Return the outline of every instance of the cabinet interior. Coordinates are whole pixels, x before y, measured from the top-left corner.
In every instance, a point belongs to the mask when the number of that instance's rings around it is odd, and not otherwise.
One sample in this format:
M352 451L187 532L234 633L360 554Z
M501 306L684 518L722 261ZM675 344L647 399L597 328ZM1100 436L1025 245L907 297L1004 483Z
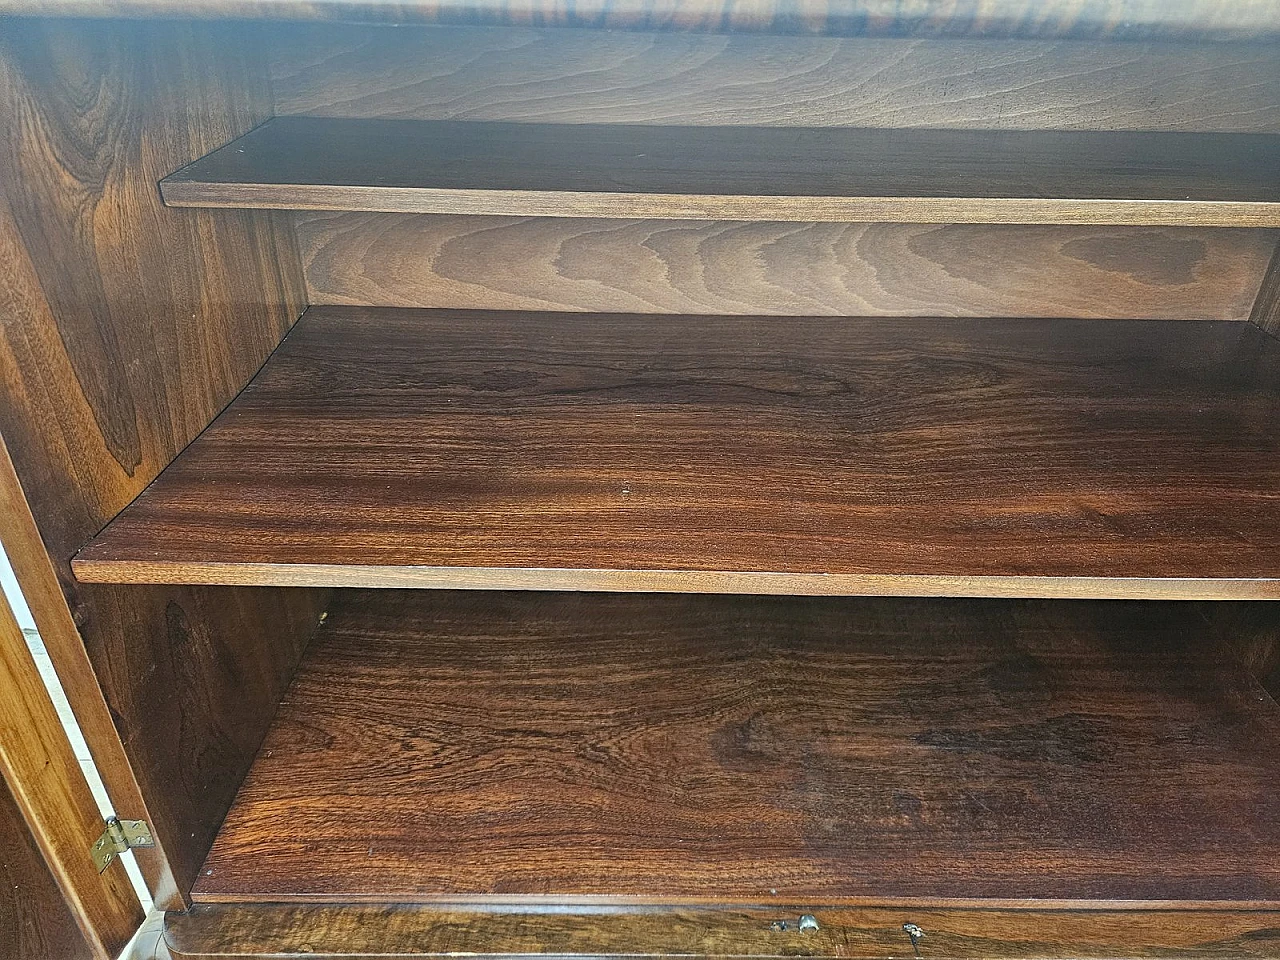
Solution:
M0 157L11 184L0 227L16 253L2 380L12 401L0 422L34 532L15 562L60 657L101 685L77 707L126 768L108 785L146 813L159 845L140 857L168 918L175 956L653 955L1007 957L1280 956L1280 611L1280 426L1280 63L1273 40L889 37L474 26L63 21L17 17L0 45L0 87L16 136Z

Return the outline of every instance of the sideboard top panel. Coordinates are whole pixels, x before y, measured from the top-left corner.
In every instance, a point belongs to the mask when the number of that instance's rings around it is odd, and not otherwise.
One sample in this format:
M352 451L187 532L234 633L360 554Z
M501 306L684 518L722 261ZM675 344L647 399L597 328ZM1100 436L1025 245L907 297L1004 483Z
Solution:
M1280 36L1280 0L987 0L955 0L943 4L918 0L755 0L746 3L727 0L580 0L572 5L543 0L0 0L0 15L217 18L592 27L612 29L673 30L857 36L970 36L1140 40L1161 39L1247 40Z

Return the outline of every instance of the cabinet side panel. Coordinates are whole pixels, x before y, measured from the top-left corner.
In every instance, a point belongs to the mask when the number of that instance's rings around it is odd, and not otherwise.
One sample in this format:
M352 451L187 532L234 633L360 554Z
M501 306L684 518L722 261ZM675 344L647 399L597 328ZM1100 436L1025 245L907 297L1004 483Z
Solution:
M1252 308L1251 321L1273 336L1280 337L1280 246L1276 246Z
M1242 664L1256 681L1274 698L1280 700L1280 610L1272 603L1250 604L1215 604L1199 605L1199 615L1213 623L1227 656Z
M85 587L74 582L67 563L74 552L150 482L247 382L298 316L305 302L296 251L287 222L268 214L168 210L160 202L156 182L162 176L264 121L271 108L261 43L252 30L232 25L9 21L0 36L0 248L7 269L0 281L0 429L13 463L0 532L120 815L148 819L161 846L139 858L160 906L179 905L258 745L320 610L323 595L297 591Z

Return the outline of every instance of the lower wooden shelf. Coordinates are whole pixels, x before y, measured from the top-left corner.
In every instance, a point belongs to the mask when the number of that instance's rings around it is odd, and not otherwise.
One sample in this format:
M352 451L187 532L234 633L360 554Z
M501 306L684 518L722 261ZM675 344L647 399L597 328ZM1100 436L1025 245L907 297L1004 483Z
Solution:
M313 642L192 892L198 903L332 902L542 905L861 904L1220 907L1276 907L1280 893L1280 706L1222 653L1203 608L1174 603L342 591Z

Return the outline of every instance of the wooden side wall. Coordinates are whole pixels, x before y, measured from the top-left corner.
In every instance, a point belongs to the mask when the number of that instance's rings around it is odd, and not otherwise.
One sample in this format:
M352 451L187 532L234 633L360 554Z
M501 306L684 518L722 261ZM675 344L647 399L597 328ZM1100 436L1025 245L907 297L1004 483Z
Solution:
M120 815L150 821L160 846L138 856L160 906L180 905L253 755L320 612L323 596L309 591L87 587L74 582L67 562L78 548L148 484L245 384L301 312L306 300L289 223L270 214L166 210L155 189L158 178L251 128L271 114L269 81L258 31L234 26L18 21L6 21L0 34L0 381L0 432L9 455L0 459L0 533Z
M1252 308L1250 319L1262 329L1280 338L1280 244L1274 252Z

